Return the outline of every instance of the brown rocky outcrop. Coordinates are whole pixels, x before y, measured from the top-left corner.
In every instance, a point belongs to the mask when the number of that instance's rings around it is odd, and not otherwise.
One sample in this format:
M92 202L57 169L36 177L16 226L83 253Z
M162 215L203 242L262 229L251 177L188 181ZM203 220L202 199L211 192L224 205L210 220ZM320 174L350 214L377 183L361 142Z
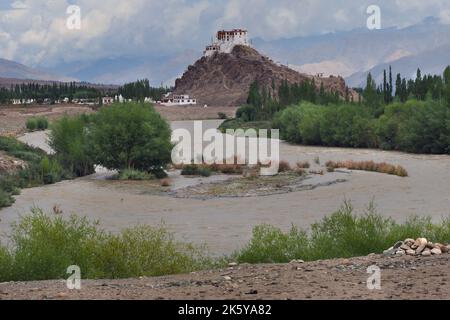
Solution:
M203 57L197 61L194 65L189 66L188 69L180 79L177 79L175 93L178 94L187 94L198 99L198 103L202 105L206 104L210 106L237 106L245 104L250 86L256 79L263 87L272 88L272 81L274 81L277 89L283 80L287 80L289 84L301 83L306 80L314 78L318 89L323 82L326 92L338 91L342 97L345 95L346 85L344 79L340 77L336 77L322 78L300 73L285 66L277 64L254 49L246 46L236 46L233 50L231 54L218 53L211 57L207 58Z

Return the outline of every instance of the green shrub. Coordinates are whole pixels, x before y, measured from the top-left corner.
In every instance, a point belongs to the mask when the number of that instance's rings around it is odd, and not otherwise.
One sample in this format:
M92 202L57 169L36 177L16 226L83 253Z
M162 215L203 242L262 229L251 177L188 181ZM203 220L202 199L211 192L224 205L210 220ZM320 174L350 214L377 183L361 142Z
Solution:
M28 120L27 118L26 124L26 128L30 131L35 131L37 128L37 122L35 118L29 118Z
M137 170L127 169L125 169L119 173L118 178L120 180L133 180L137 181L142 180L150 180L155 179L155 176L149 173Z
M252 238L248 245L235 254L239 262L258 263L281 263L288 262L294 259L301 259L309 261L347 257L363 256L372 253L381 253L398 241L410 238L424 237L436 243L450 243L450 217L444 220L439 224L433 224L430 217L411 217L405 223L400 224L389 218L385 218L375 212L374 207L370 206L364 215L354 215L351 204L345 204L340 210L319 222L312 225L309 233L293 226L288 234L278 228L266 225L258 226L254 229Z
M257 110L255 106L251 105L245 105L241 107L236 111L236 118L241 120L245 122L258 120L257 119Z
M36 117L37 129L40 130L44 130L48 129L48 122L47 118L43 117L38 117L37 119Z
M15 201L11 193L9 193L1 189L0 190L0 208L4 207L8 207L13 205Z
M60 181L62 177L63 171L63 170L59 162L53 159L49 159L48 157L43 157L40 163L40 167L42 176L42 180L44 184L51 184Z
M94 173L94 162L90 153L90 148L89 139L87 136L87 131L85 117L80 116L72 118L66 117L52 123L49 139L50 145L56 153L56 157L64 169L72 175L76 177L83 176Z
M200 176L207 177L211 176L211 169L205 166L200 166L196 165L192 164L194 165L188 165L184 166L181 172L181 175L188 176Z
M13 173L0 176L0 189L1 193L0 207L9 206L14 202L12 196L20 194L20 189L58 182L62 179L64 175L62 167L56 159L52 156L47 156L44 151L29 146L20 142L16 139L11 137L0 137L0 150L4 151L10 156L23 160L27 163L26 168L17 171Z
M219 112L218 115L219 119L225 120L228 119L227 115L225 113L221 112Z
M12 264L13 262L12 257L9 251L5 248L1 246L0 247L0 283L2 282L6 282L10 280L12 275Z
M60 217L50 217L38 209L34 209L30 216L23 217L14 227L10 238L12 247L8 250L4 247L0 247L0 277L2 281L24 281L67 278L66 270L69 265L79 265L84 278L121 278L145 276L155 276L178 273L185 273L200 269L213 267L215 262L204 254L204 249L190 244L177 242L172 234L168 233L164 226L154 228L143 226L125 230L118 235L106 232L100 229L97 222L91 222L86 219L73 216L68 219Z
M42 130L46 130L48 127L48 120L44 117L35 117L31 118L28 118L26 122L26 126L29 131Z

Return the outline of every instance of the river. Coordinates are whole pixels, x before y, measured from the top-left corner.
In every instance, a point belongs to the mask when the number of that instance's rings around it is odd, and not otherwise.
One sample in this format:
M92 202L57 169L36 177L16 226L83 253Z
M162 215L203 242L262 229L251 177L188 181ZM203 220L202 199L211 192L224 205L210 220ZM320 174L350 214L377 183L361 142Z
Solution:
M34 205L50 213L55 205L62 209L65 215L74 214L100 220L102 227L113 232L139 224L157 225L164 222L168 229L176 234L177 239L207 245L213 255L229 254L243 246L251 238L252 228L259 224L266 223L281 227L287 231L292 224L307 228L313 223L334 212L347 200L352 202L356 212L363 213L368 204L373 200L379 213L401 222L411 215L428 215L437 221L450 214L450 155L417 155L376 150L314 147L292 145L282 142L280 146L281 159L293 163L306 160L313 164L317 156L322 164L329 160L371 160L401 165L407 169L410 177L404 178L376 173L354 171L344 175L347 182L305 191L253 198L232 198L203 200L174 198L167 196L147 194L133 183L119 183L99 178L100 174L46 186L23 190L12 207L0 211L0 232L9 232L11 223L18 220L19 215L26 215ZM22 137L22 140L45 149L45 134L37 133ZM192 122L172 122L172 128L192 128ZM218 127L219 121L203 121L204 128ZM178 176L177 184L187 185L193 181ZM203 177L194 183L203 181Z

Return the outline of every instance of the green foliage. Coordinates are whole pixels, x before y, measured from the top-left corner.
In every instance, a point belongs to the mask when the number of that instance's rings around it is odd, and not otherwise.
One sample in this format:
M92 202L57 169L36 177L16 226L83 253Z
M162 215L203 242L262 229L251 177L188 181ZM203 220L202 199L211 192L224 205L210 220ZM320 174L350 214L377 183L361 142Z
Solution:
M313 224L309 233L293 226L287 233L276 227L265 225L254 227L253 236L249 244L236 254L238 261L242 263L285 263L295 259L301 259L307 261L348 257L363 256L372 253L381 253L398 241L410 238L424 237L436 243L450 243L450 218L445 219L439 224L433 224L430 218L412 217L405 222L400 224L389 218L385 218L375 212L373 205L370 206L364 215L354 215L352 206L346 203L339 211L317 223Z
M47 118L43 117L31 117L33 118L28 118L26 122L26 127L29 131L42 130L40 131L48 129L48 122Z
M223 133L224 133L228 130L235 130L242 129L245 131L249 129L254 129L258 132L256 133L259 134L259 129L263 129L267 130L267 134L269 138L271 134L272 125L272 121L256 121L246 122L240 119L230 119L225 121L220 125L219 130Z
M171 160L172 145L170 141L171 137L171 131L168 124L151 106L142 104L130 103L124 104L117 104L107 108L102 108L95 118L89 129L89 144L93 158L95 163L110 169L122 170L127 169L133 169L155 173L163 171L163 169Z
M5 191L0 188L0 208L12 206L14 204L15 200L12 195L12 193ZM3 178L1 177L0 177L1 180Z
M192 164L193 165L188 165L184 166L182 170L181 175L188 176L200 176L207 177L211 176L211 169L208 168L204 166L200 166Z
M236 118L241 120L245 122L254 121L258 120L257 119L257 108L253 105L249 104L238 108L238 109L236 113Z
M137 181L150 180L155 179L155 176L147 172L145 172L137 170L130 169L126 169L122 171L121 171L118 176L117 178L120 180L132 180Z
M218 115L219 119L224 120L228 119L228 118L226 114L222 112L219 112Z
M422 101L410 100L405 103L394 103L384 107L382 116L376 119L369 108L355 104L346 104L323 106L314 105L309 103L303 103L297 106L289 107L275 115L272 127L280 129L281 137L289 142L310 145L316 145L365 148L380 148L388 150L397 150L415 153L425 153L442 154L450 152L450 108L440 101Z
M51 184L56 182L61 181L63 174L63 169L59 162L55 159L50 159L46 156L44 157L43 157L40 163L40 167L42 178L43 183L46 184Z
M71 265L78 265L81 269L84 278L122 278L146 276L155 276L178 273L185 273L214 266L212 259L207 258L202 248L190 244L177 242L172 234L168 233L164 226L154 228L143 226L125 230L118 235L106 232L100 229L97 222L91 222L86 219L73 216L68 219L64 219L60 216L56 217L50 217L38 209L33 209L32 214L21 218L20 222L14 225L10 238L11 244L9 248L0 247L0 281L27 281L66 278L66 268Z
M87 136L88 132L86 128L88 118L81 116L71 118L65 117L53 123L49 137L49 141L50 145L56 153L57 158L65 170L75 177L84 176L94 172L94 163L90 153L90 142Z
M94 98L104 94L111 94L111 92L103 92L97 89L73 82L69 83L58 83L40 85L42 84L28 82L28 83L17 84L9 89L4 88L0 89L0 102L4 103L8 102L12 99L20 99L24 100L29 99L33 99L38 103L43 103L45 99L50 99L46 102L54 103L57 100L68 98L71 102L73 98Z
M135 82L128 83L119 88L118 93L122 95L125 99L132 99L138 101L143 101L147 97L149 97L156 101L160 101L162 99L163 95L174 90L171 88L163 88L162 86L158 88L151 87L148 79L142 79L144 80L139 80Z
M28 120L27 118L26 124L26 128L30 131L35 131L37 128L37 122L35 118L29 118Z
M383 115L377 121L376 131L380 144L381 148L389 150L400 150L415 153L432 153L441 154L450 152L450 109L442 103L434 101L418 101L410 100L404 104L398 103L387 106Z
M49 126L47 118L43 117L38 117L36 118L37 128L39 130L44 130L48 129L48 125Z
M9 173L0 174L0 207L9 206L13 204L14 200L13 196L19 194L21 188L26 188L44 184L48 184L60 181L63 175L63 171L57 160L53 156L47 157L44 151L29 146L20 142L16 139L11 137L0 137L0 150L13 157L17 158L26 162L26 168Z

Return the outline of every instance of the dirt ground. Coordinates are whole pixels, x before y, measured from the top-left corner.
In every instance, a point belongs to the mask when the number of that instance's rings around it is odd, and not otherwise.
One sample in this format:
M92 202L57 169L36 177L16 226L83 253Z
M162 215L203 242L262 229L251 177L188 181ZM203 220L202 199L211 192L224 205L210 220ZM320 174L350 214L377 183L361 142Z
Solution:
M210 107L206 108L197 106L185 106L187 107L179 106L166 106L156 105L155 110L161 114L165 118L169 121L197 120L204 120L219 119L218 113L222 113L226 114L228 118L233 118L237 110L237 107Z
M120 280L110 280L82 281L80 290L68 290L64 280L21 283L0 283L0 299L91 299L182 300L237 299L242 300L269 299L282 300L337 299L366 300L378 299L399 300L435 300L450 299L450 254L427 257L406 257L394 258L375 255L351 259L341 259L304 263L298 262L287 264L265 265L239 265L226 269L193 273L186 275ZM381 290L368 290L367 282L371 274L367 273L367 267L377 265L381 270Z
M25 106L0 106L0 135L17 135L25 132L25 128L26 120L31 117L40 116L46 117L51 121L59 118L65 115L76 115L86 113L93 113L94 111L91 107L78 105L66 104L68 105L46 106L37 105Z
M42 116L46 117L51 121L59 118L65 115L75 115L95 112L91 106L87 106L71 104L66 105L42 106L43 105L20 106L0 106L0 135L17 135L25 132L25 125L28 118L36 116ZM170 107L162 106L155 106L156 111L169 121L196 120L219 119L219 113L224 113L229 117L234 117L237 108L233 107L210 107L206 108L200 107L182 107L174 106Z

